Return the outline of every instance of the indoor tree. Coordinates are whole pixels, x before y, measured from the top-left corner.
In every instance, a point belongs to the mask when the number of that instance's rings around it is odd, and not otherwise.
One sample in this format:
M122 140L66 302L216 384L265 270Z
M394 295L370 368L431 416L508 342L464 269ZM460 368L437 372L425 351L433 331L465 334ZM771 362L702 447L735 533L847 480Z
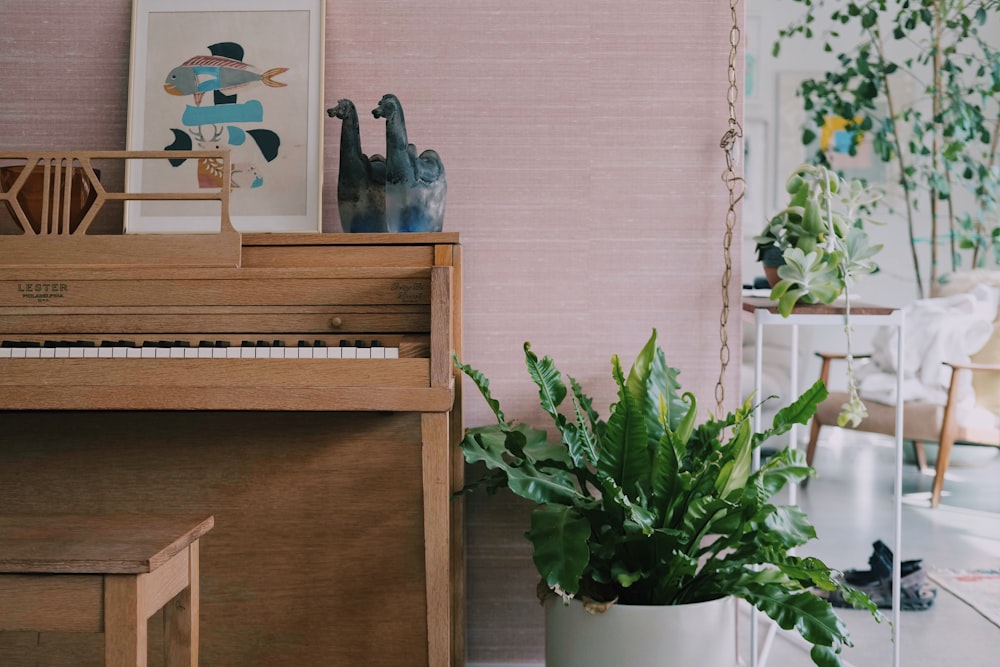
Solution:
M780 32L772 53L777 56L782 41L798 37L821 42L824 51L836 54L839 67L802 83L799 92L809 119L802 136L803 145L811 145L830 118L844 119L847 130L870 138L875 156L898 172L918 294L922 298L940 275L940 246L948 248L947 270L1000 264L1000 224L997 217L1000 177L997 154L1000 125L1000 54L990 43L989 28L996 30L1000 21L1000 0L793 0L806 8L803 15ZM922 267L917 243L930 240L930 268ZM829 155L820 150L811 160L829 165ZM851 140L849 150L854 153L859 142Z

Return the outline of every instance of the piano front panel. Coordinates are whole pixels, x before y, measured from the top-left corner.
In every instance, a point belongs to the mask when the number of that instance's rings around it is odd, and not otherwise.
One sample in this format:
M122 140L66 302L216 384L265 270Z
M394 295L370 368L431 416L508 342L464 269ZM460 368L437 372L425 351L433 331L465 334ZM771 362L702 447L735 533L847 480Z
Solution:
M4 439L0 452L0 503L9 513L65 513L67 507L97 513L212 512L217 526L201 541L201 665L221 667L353 667L370 666L428 667L422 506L420 415L416 413L108 412L51 414L26 412L3 414ZM31 633L31 641L18 641L20 633L0 633L0 666L43 665L103 666L102 637L79 633L68 635ZM150 624L156 663L158 614Z

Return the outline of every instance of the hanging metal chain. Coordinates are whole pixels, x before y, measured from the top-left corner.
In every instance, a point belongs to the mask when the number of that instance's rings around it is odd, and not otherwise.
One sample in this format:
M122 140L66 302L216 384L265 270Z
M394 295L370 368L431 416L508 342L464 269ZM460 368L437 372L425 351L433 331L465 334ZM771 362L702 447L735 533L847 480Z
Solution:
M730 350L728 336L728 323L730 307L729 293L732 276L732 245L737 216L736 211L737 204L742 200L745 192L745 179L737 173L738 153L742 148L743 129L737 117L737 103L739 96L739 89L737 77L737 62L741 37L741 32L737 8L740 0L730 0L731 25L730 30L730 50L728 66L728 81L727 98L729 117L729 126L720 143L726 157L726 168L722 175L722 179L728 191L728 207L725 220L725 232L723 241L724 267L721 284L722 302L720 317L720 372L715 391L718 415L724 414L725 390L724 381L730 358Z

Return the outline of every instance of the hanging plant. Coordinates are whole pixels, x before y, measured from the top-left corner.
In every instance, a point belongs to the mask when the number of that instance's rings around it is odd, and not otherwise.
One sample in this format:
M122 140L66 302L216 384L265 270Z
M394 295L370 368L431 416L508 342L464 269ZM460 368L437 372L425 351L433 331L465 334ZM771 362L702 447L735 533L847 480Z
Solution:
M857 426L868 414L860 398L855 380L851 345L852 331L850 320L850 288L861 276L875 272L877 268L874 258L883 248L882 244L872 244L864 228L865 224L877 224L869 215L871 208L882 196L881 191L856 179L847 181L825 166L805 164L795 169L786 182L786 189L790 197L788 205L771 218L762 233L754 238L758 258L765 262L769 255L780 254L781 262L777 269L778 282L773 286L770 297L777 302L780 315L787 317L798 302L831 304L839 298L844 298L849 402L843 406L838 423Z

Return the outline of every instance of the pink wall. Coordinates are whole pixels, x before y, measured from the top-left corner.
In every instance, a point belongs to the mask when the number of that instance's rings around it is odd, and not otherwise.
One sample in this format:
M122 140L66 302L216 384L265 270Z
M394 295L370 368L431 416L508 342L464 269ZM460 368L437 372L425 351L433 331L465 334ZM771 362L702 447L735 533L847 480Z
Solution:
M445 161L449 186L445 229L461 232L465 259L465 359L491 377L494 395L502 399L509 418L536 419L535 393L523 370L521 345L526 339L589 389L601 409L613 401L609 359L616 352L627 365L656 326L669 363L682 369L681 382L699 396L703 410L714 409L714 385L719 372L719 320L726 193L720 177L725 163L718 143L727 127L726 97L730 10L726 0L333 0L327 7L325 107L350 97L361 112L365 152L384 152L384 124L367 114L384 92L396 92L404 105L410 138L420 149L435 148ZM126 0L1 0L0 11L0 148L124 148L131 4ZM535 579L524 539L526 508L520 504L476 498L469 501L469 650L472 661L540 660L541 612L533 600ZM339 232L336 204L338 120L326 124L324 228ZM738 388L739 312L730 315L733 349L726 396ZM466 391L467 424L477 424L488 418L476 394ZM729 300L738 309L738 285L733 285ZM740 277L738 246L733 276Z

